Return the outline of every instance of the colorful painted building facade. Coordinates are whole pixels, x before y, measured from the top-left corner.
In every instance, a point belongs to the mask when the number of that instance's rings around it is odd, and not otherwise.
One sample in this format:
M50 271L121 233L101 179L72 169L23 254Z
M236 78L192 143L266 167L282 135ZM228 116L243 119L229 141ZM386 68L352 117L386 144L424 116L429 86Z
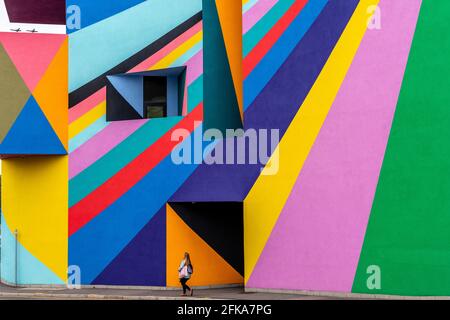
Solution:
M193 286L245 285L248 290L281 290L414 295L450 295L446 280L450 275L450 174L450 123L449 68L450 37L445 32L450 20L450 5L444 0L160 0L93 1L87 0L3 1L0 58L0 153L2 160L2 229L1 278L4 283L63 285L76 273L83 285L178 286L177 268L185 250L191 253L194 266ZM211 128L225 134L227 129L250 131L278 130L280 140L272 143L269 163L217 163L215 151L242 143L249 151L248 137L227 136L210 142L196 139ZM175 149L202 157L204 161L178 164L172 158Z

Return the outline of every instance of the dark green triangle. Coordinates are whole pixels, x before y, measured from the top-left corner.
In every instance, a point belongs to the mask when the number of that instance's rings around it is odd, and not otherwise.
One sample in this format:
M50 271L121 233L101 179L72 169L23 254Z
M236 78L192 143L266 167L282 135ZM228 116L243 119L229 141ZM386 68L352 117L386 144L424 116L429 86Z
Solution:
M230 66L215 1L205 0L203 2L204 38L204 131L212 128L221 130L225 136L225 129L233 129L242 128L242 123Z

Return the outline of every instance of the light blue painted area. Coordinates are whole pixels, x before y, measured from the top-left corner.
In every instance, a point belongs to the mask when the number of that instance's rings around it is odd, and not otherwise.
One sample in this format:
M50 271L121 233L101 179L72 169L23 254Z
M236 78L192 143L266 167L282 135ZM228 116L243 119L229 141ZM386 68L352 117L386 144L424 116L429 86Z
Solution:
M298 44L302 39L327 4L329 0L317 0L315 1L309 1L297 17L268 53L244 81L245 94L244 95L244 110L246 110L256 98L275 74Z
M143 109L144 107L143 102L144 98L143 87L143 76L133 75L115 75L113 76L107 76L108 79L114 87L120 94L133 108L142 118L143 116Z
M71 153L81 146L89 140L98 133L100 132L108 126L108 122L106 122L106 116L103 116L100 118L74 137L69 141L69 153Z
M155 41L202 10L202 0L153 0L146 1L118 14L71 34L69 38L69 92L73 91L104 73Z
M178 77L174 76L170 76L168 77L167 78L167 115L168 117L175 116L179 116L179 107L178 103L179 103L178 95L179 91L178 86L179 84Z
M15 281L15 240L8 227L4 218L3 213L1 215L1 233L2 237L1 242L1 256L0 260L1 264L1 280L13 284Z
M69 264L79 266L83 271L82 284L90 284L152 218L169 199L178 188L184 183L198 166L194 164L188 164L178 165L174 164L170 154L130 190L113 204L92 220L85 226L69 238ZM194 153L194 144L191 139L186 139L181 143L187 148L191 147ZM199 126L192 135L202 135L202 126ZM152 194L152 201L148 200L148 194Z
M251 9L258 1L259 0L252 0L248 1L244 6L243 4L243 13L244 13Z
M24 247L19 242L17 248L17 284L22 285L35 285L64 284L64 282L58 277L41 262L36 258ZM16 280L15 256L16 248L15 250L16 241L14 236L7 225L7 223L2 213L1 234L2 234L1 245L1 280L14 285Z
M192 57L203 49L203 41L201 41L195 45L187 51L175 61L171 64L171 67L181 66L186 64Z

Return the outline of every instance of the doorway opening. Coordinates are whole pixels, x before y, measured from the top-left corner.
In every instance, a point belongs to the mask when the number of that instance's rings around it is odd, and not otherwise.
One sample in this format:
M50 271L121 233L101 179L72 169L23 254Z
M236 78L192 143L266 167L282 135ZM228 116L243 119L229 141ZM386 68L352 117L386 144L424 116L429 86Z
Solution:
M243 285L244 278L243 213L243 202L183 202L181 203L168 203L167 208L167 286L179 286L178 275L172 271L177 269L185 252L189 252L194 268L194 274L190 283L195 286L234 285Z

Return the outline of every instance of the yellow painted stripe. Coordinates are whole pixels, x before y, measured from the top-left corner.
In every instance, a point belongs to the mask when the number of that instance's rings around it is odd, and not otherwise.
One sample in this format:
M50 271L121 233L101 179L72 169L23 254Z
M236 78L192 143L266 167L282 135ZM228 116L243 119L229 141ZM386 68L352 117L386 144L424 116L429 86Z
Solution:
M378 4L379 0L361 0L318 78L281 141L268 165L263 171L244 202L245 254L245 281L247 282L263 250L279 216L287 200L308 155L317 137L350 66L366 31L369 17L367 10L369 6ZM279 163L278 171L271 175L270 163Z
M203 36L203 32L201 31L192 36L189 40L188 40L171 52L166 56L150 68L150 70L154 70L167 68L174 62L190 49L193 47L202 40Z
M75 121L69 125L69 140L73 138L84 130L93 123L106 114L106 100L101 103L93 108Z

